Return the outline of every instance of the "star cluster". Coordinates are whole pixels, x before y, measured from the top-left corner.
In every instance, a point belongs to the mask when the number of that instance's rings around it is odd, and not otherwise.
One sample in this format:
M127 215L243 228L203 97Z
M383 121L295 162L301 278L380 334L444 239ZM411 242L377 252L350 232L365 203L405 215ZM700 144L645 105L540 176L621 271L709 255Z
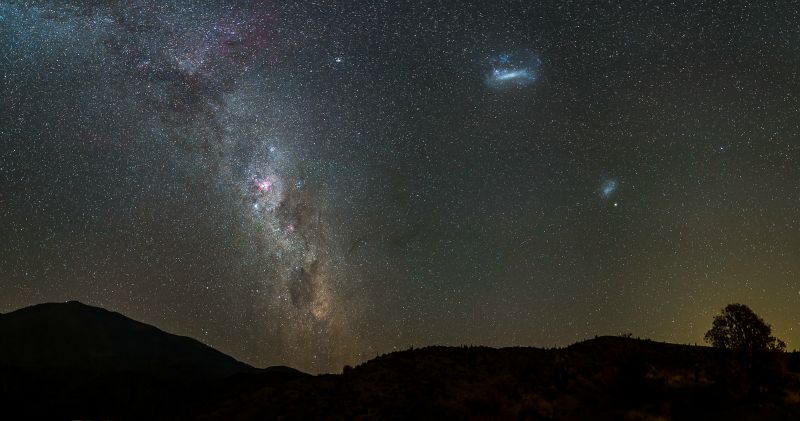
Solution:
M0 236L0 312L45 301L79 300L118 311L171 332L191 336L256 366L285 364L313 372L333 371L392 350L431 344L562 345L596 335L623 333L675 342L700 343L713 315L728 302L747 302L792 349L800 344L800 242L800 87L795 70L800 66L800 8L747 1L697 3L546 1L535 2L311 1L119 1L89 2L0 0Z

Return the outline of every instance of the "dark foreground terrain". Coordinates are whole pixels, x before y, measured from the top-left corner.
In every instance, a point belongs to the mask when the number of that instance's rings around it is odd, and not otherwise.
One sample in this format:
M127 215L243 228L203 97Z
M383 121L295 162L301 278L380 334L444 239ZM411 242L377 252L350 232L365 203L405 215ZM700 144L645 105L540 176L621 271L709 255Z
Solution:
M487 418L492 419L800 419L800 359L797 354L741 355L727 350L663 343L619 337L601 337L560 349L460 347L434 347L398 352L379 357L354 368L346 367L341 375L311 376L283 366L260 370L250 367L189 338L172 335L105 310L74 302L34 306L0 316L0 417L63 419L319 419Z
M428 418L579 419L800 419L800 388L796 364L789 364L790 354L773 354L750 359L717 349L660 343L619 337L601 337L562 349L546 350L532 348L434 347L398 352L380 357L340 374L297 379L286 384L270 386L232 398L204 414L210 418L223 419L308 418L355 418L388 419Z

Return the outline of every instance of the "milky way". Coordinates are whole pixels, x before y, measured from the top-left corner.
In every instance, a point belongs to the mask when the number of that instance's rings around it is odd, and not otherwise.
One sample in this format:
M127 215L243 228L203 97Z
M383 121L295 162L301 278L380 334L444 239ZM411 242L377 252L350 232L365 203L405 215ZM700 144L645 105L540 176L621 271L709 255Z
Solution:
M734 1L694 5L568 1L515 2L263 1L84 2L0 0L0 236L0 312L45 301L79 300L118 311L171 332L191 336L255 366L288 365L312 372L335 372L384 352L429 344L564 345L596 335L622 333L684 343L701 342L714 314L727 303L744 302L765 318L792 349L800 343L800 254L800 132L798 128L800 47L797 7Z
M288 100L273 97L272 76L260 68L277 63L283 48L290 48L274 35L275 25L265 4L254 4L249 7L216 9L200 6L147 4L134 6L84 7L2 4L2 15L14 24L4 34L15 48L10 52L16 71L45 62L57 68L43 75L56 80L59 90L76 89L82 98L76 105L58 105L47 125L68 126L74 139L53 139L61 149L75 147L68 142L86 145L80 152L88 160L104 159L104 155L122 155L136 171L149 172L155 168L190 178L189 186L206 185L197 192L182 191L187 202L216 213L237 215L240 226L235 233L220 233L247 247L233 256L236 279L209 278L205 290L244 291L250 295L237 309L262 314L247 324L262 330L264 347L292 363L314 370L342 362L341 348L348 348L348 319L357 313L357 299L340 305L341 281L335 238L328 234L328 212L321 185L306 177L302 141L281 139L281 131L300 117L283 107ZM176 181L154 175L154 180L136 181L134 195L150 189L155 197L161 196L159 182L165 187ZM54 51L39 51L37 44L54 45ZM205 254L220 245L203 244ZM80 67L83 53L92 66ZM128 211L140 204L129 204L119 210ZM180 232L180 237L193 241L188 233ZM137 218L133 223L144 226L148 223ZM130 176L139 179L147 177L140 173Z

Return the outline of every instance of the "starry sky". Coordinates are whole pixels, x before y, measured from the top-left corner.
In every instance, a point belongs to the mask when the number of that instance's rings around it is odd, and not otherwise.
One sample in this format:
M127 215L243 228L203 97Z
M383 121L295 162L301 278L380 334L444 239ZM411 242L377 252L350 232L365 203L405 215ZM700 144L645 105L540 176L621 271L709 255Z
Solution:
M792 349L800 347L800 14L797 2L721 1L408 1L404 0L300 1L14 1L0 1L0 312L42 302L76 300L114 310L174 333L191 336L256 367L283 364L311 372L333 372L389 351L427 345L562 346L597 335L626 333L666 341L698 344L718 310L730 302L748 303Z

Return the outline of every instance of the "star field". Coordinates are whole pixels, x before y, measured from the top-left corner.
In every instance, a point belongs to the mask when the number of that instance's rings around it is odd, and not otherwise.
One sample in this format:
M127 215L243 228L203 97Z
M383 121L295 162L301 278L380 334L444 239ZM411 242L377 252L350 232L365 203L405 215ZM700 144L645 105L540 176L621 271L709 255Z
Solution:
M771 4L749 1L704 2L560 1L526 2L318 1L282 2L140 1L0 1L0 233L0 312L45 301L78 300L118 311L171 332L190 336L256 366L288 365L312 372L331 372L391 350L433 344L465 344L542 346L563 345L596 335L624 333L681 343L700 343L718 309L731 302L747 302L793 350L800 342L800 185L800 10L791 2Z

